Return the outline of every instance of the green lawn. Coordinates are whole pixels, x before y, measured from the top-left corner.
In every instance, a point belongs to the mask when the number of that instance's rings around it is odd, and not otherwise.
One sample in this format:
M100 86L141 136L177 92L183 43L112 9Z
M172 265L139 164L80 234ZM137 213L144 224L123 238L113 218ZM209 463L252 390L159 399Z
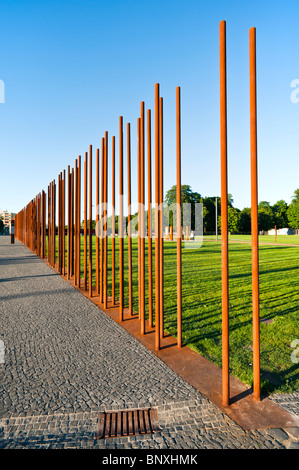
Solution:
M270 320L270 323L261 322L261 356L262 392L290 392L299 389L299 364L291 362L291 344L294 339L299 339L298 315L299 307L299 251L298 247L260 245L260 320ZM184 343L221 367L221 243L214 241L204 241L200 249L182 249L182 296L183 318L183 337ZM243 243L230 243L229 248L230 274L230 299L229 303L230 313L230 363L231 373L247 384L252 385L252 319L251 296L251 245ZM164 282L165 330L176 337L176 242L164 241ZM134 311L138 311L137 239L133 239L133 299ZM128 284L127 241L125 239L125 303L128 304L127 288ZM116 299L118 295L118 240L116 240ZM109 240L109 290L111 293L111 240ZM95 236L93 238L94 267L95 265ZM294 236L282 238L295 240ZM95 282L95 271L92 276ZM148 308L148 297L145 304Z

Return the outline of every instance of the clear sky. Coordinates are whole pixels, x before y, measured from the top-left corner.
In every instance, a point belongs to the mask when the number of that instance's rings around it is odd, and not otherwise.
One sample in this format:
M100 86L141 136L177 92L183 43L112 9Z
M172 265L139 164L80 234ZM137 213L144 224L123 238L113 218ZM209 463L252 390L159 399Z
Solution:
M132 173L136 178L136 122L140 112L140 101L145 101L145 107L154 110L154 84L158 81L164 101L164 123L165 191L175 184L175 87L181 86L182 114L182 181L204 196L220 196L219 105L219 21L226 20L227 26L229 192L233 195L235 206L241 209L250 205L249 85L248 37L251 26L257 27L258 122L259 200L267 200L272 204L281 198L290 203L294 190L299 187L299 104L291 101L291 81L299 78L299 1L251 0L252 1L152 0L61 0L57 1L2 0L0 4L0 79L5 83L5 102L0 104L0 209L17 212L64 169L87 150L90 143L96 150L107 130L111 150L111 136L115 134L118 146L118 119L120 115L132 126Z

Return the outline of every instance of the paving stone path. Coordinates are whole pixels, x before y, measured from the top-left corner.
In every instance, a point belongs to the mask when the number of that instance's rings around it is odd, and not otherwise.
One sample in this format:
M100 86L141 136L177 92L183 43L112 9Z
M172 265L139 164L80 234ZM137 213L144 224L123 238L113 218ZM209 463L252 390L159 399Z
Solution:
M10 237L0 236L0 345L5 347L3 358L0 362L0 448L30 448L183 449L254 448L281 449L299 448L299 437L298 428L245 431L225 415L212 403L187 383L151 352L20 243L10 244ZM160 430L154 434L95 440L99 412L152 406L157 408ZM299 393L272 397L277 403L298 416Z

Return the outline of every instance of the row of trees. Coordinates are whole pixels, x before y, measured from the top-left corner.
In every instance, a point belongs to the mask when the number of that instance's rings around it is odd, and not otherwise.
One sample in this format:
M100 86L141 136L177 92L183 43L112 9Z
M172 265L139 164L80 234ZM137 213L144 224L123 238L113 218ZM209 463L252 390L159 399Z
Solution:
M283 200L279 200L272 207L268 201L261 201L258 206L258 223L260 231L268 231L276 226L277 229L289 227L295 229L299 229L299 189L296 189L293 196L290 206ZM203 197L198 193L192 191L190 185L182 185L181 192L181 203L190 203L194 206L198 202L203 203L203 220L205 232L215 232L216 206L216 198L217 200L218 226L221 231L221 197ZM229 193L228 198L228 230L232 233L250 233L251 229L251 208L246 208L241 210L233 206L233 198ZM176 186L174 186L166 193L165 202L170 205L176 202ZM192 225L194 221L192 210Z

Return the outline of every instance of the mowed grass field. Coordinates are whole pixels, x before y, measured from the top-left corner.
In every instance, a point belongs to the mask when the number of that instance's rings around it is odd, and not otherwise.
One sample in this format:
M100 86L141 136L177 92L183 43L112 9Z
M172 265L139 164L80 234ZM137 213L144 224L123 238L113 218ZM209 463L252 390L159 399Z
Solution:
M296 352L290 343L299 338L299 246L277 246L260 244L260 307L261 377L262 393L287 392L299 390L299 363L291 360L291 354ZM186 249L187 243L182 245L182 291L183 339L184 343L208 359L221 366L221 242L205 239L201 247L197 249ZM230 353L230 372L248 385L252 385L252 309L251 268L251 243L241 243L234 236L236 243L229 243L229 281ZM175 337L177 332L176 313L176 242L164 241L164 314L165 330ZM133 301L134 311L138 313L138 260L137 239L133 239ZM124 243L125 270L125 304L128 305L128 262L127 239ZM108 241L108 288L111 293L111 239ZM116 238L116 299L118 296L118 242ZM146 243L146 311L148 314L148 300L147 239ZM93 237L93 265L95 268L95 237ZM272 238L260 237L272 244ZM294 236L281 238L289 240L295 240ZM251 238L242 236L242 242ZM93 270L93 281L95 284L95 270ZM154 258L154 239L153 241L153 260ZM83 237L81 245L83 255Z

